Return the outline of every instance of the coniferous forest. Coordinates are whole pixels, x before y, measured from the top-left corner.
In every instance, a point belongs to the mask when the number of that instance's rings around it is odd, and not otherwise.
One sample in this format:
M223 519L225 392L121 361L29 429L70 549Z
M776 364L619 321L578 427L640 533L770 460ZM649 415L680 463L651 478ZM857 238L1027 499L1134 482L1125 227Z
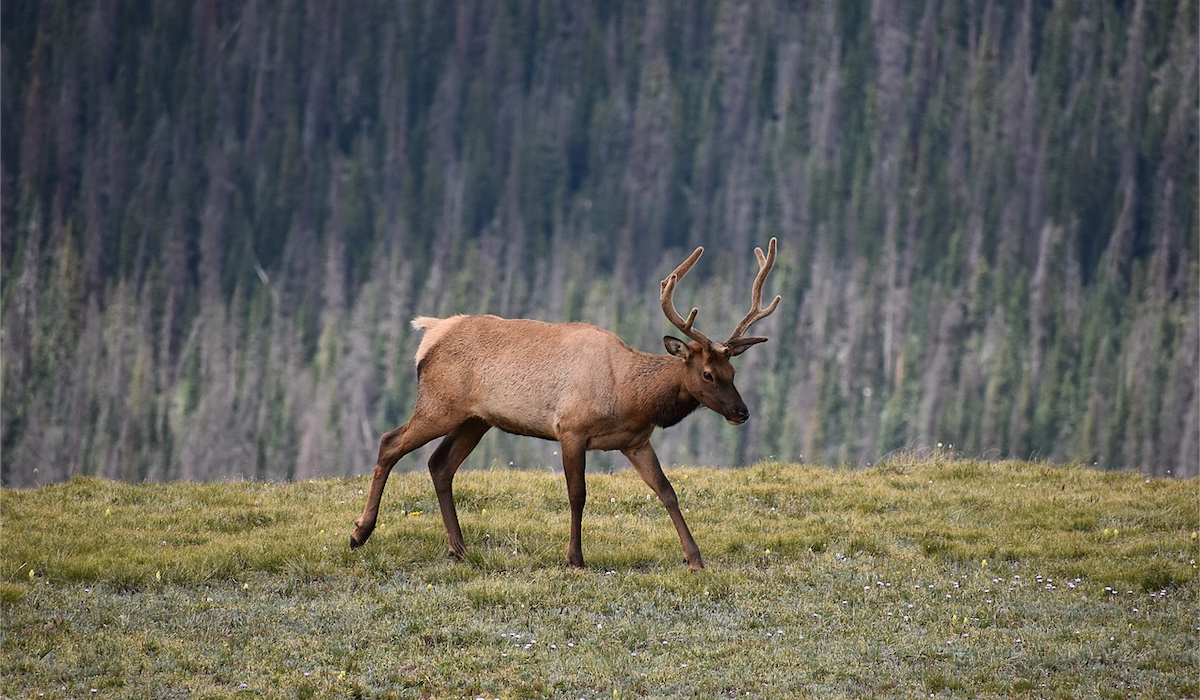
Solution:
M699 307L698 328L727 334L748 307L757 246L779 237L779 261L765 291L784 300L755 330L772 339L736 360L739 386L755 418L737 429L704 410L654 438L664 462L736 466L768 457L860 466L899 450L945 449L971 456L1068 460L1158 474L1195 474L1200 461L1197 0L1046 0L808 1L446 2L8 0L0 8L3 483L26 486L88 473L127 480L292 479L368 472L381 434L408 419L415 391L413 316L470 313L596 322L642 350L663 352L659 281L698 244L708 251L675 295L680 308ZM490 432L467 464L557 469L556 444ZM622 466L620 454L594 454L592 469ZM420 454L398 468L424 469Z

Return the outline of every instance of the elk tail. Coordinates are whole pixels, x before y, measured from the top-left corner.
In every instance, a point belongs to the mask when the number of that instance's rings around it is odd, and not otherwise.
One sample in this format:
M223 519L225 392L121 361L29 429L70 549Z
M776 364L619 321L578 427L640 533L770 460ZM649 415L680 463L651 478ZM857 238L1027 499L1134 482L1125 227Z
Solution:
M412 328L419 330L427 330L435 326L444 319L422 316L418 316L412 319L411 324Z

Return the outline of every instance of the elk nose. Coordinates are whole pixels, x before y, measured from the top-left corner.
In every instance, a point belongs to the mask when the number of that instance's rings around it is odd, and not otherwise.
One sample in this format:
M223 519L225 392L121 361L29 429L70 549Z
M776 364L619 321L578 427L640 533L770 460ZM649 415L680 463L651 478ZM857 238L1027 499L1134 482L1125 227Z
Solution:
M738 423L744 423L749 419L750 415L749 410L744 406L733 408L731 416L732 419Z

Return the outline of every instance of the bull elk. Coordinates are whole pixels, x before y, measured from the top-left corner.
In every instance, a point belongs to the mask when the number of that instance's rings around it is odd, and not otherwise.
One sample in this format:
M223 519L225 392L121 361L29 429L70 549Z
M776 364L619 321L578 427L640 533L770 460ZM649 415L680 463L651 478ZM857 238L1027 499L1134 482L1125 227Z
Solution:
M363 546L375 528L382 493L390 471L401 457L438 437L445 436L428 463L446 533L449 555L460 558L466 553L451 487L457 469L490 428L560 442L571 513L567 565L582 568L581 521L586 498L585 455L588 450L620 450L665 506L677 531L689 570L702 570L704 561L679 509L678 499L649 440L655 427L672 427L703 404L737 426L749 420L749 412L735 385L731 358L768 338L744 336L750 326L774 312L781 297L761 308L762 287L776 260L776 240L772 237L766 254L755 248L759 269L752 288L751 308L724 343L715 342L694 327L698 310L694 307L685 320L676 310L672 298L677 285L704 253L700 246L661 283L660 302L666 316L691 342L665 335L666 356L634 350L612 333L587 323L550 323L532 320L460 315L443 319L416 317L411 324L425 333L416 355L418 389L415 407L407 423L383 435L367 502L350 538L351 548Z

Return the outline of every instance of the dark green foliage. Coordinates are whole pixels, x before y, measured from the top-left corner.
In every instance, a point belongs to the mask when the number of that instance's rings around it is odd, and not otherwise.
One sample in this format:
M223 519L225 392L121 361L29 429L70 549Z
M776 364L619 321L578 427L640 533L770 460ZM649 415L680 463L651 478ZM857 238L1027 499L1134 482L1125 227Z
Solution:
M740 431L703 414L655 439L665 460L740 464L768 456L866 465L897 449L949 445L970 455L1070 459L1161 474L1194 474L1200 457L1198 293L1197 3L1164 0L1037 3L730 3L285 3L281 6L157 2L45 3L19 0L2 5L0 135L3 483L30 484L90 473L130 479L296 478L364 473L373 465L378 435L405 420L415 394L411 316L480 312L599 323L641 349L657 351L666 323L657 311L657 280L695 244L710 250L682 295L702 310L699 323L714 336L730 328L747 306L755 246L778 235L781 260L770 290L785 300L761 330L773 340L740 360L739 382L757 418ZM556 465L555 445L488 434L472 461ZM597 470L620 461L597 454Z

